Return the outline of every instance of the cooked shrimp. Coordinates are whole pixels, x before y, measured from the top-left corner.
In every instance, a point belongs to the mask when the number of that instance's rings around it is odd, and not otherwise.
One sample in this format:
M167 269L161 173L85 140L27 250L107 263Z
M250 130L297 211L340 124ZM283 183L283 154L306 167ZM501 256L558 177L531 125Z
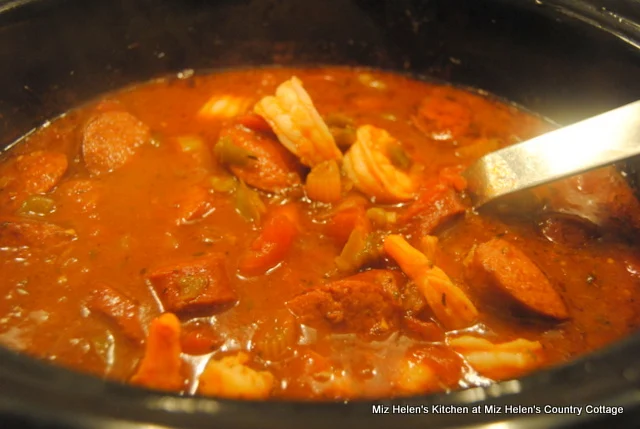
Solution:
M495 344L485 339L469 336L464 336L448 340L449 345L456 351L463 355L471 366L482 375L496 380L509 378L518 376L539 366L542 362L542 345L538 342L521 339L499 344Z
M437 251L438 239L436 236L426 235L421 238L420 243L420 249L422 253L426 256L430 264L434 265L435 256Z
M181 370L182 362L181 357L181 346L180 342L181 330L179 319L173 313L166 313L152 320L146 342L145 353L138 369L131 379L131 383L162 390L179 390L184 386Z
M341 159L342 155L335 142L334 137L314 106L310 97L304 89L300 80L295 76L283 83L277 88L275 96L268 96L261 99L254 107L254 111L268 122L282 144L290 151L300 158L301 162L305 165L312 167L324 161Z
M397 369L397 376L394 384L397 390L404 395L411 395L422 394L440 389L442 387L439 379L435 371L427 362L421 361L415 361L411 359L402 359Z
M393 386L400 394L407 395L425 394L429 392L438 391L452 387L457 386L462 373L463 360L456 352L445 346L423 345L409 350L397 363L395 367L395 375L392 379Z
M199 380L199 392L206 395L211 395L236 399L267 399L274 383L274 377L269 371L257 371L245 365L250 357L245 353L241 352L234 356L225 357L220 360L211 360L202 374Z
M321 374L329 379L324 383L323 382L322 394L328 398L337 399L347 399L356 397L358 390L358 384L355 379L344 371L331 371Z
M252 101L250 98L233 95L223 94L221 95L213 95L198 112L198 116L205 118L231 118L246 112L250 109Z
M457 329L469 326L474 323L478 315L478 311L462 290L455 286L446 273L436 266L432 266L428 258L423 253L412 247L401 235L388 235L384 242L384 249L398 264L407 276L413 280L438 319L446 328Z
M397 141L388 133L384 130L370 125L365 125L357 128L357 139L345 156L343 166L347 175L353 182L356 188L370 197L375 197L378 202L398 202L413 199L415 189L414 184L410 176L395 166L390 158L389 149L398 145Z

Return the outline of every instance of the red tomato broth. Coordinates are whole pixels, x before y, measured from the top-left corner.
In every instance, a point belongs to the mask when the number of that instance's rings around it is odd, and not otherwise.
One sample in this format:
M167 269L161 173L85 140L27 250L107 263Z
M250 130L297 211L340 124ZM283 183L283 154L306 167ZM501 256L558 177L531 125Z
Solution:
M295 344L287 344L282 357L271 360L256 352L256 330L277 330L288 311L286 303L302 293L358 273L337 271L335 261L342 248L331 236L327 225L337 204L309 203L300 190L282 194L259 192L268 212L283 201L298 206L300 232L286 252L278 251L281 262L263 274L238 276L238 264L260 234L261 224L247 221L235 209L233 194L211 190L210 177L224 170L211 151L228 122L197 114L213 94L230 94L256 100L274 93L277 86L294 75L299 77L321 115L340 113L352 118L355 126L369 124L387 130L422 169L418 177L427 184L445 167L469 164L484 148L458 152L482 139L497 139L499 147L532 137L550 128L547 123L514 107L462 90L387 73L337 68L320 69L260 69L201 75L184 80L162 79L117 92L75 110L34 133L6 153L5 162L18 155L44 149L65 154L70 166L56 188L46 194L57 205L54 212L40 217L17 215L14 202L0 204L0 220L33 219L73 230L77 239L61 246L8 249L0 241L0 292L0 344L98 376L127 382L132 377L144 353L144 347L124 335L117 325L87 308L87 299L97 283L103 282L137 304L143 332L165 309L146 277L151 271L212 254L222 254L230 286L238 297L235 304L179 314L184 327L197 321L211 328L213 339L192 359L183 354L186 362L201 362L247 351L251 368L269 371L276 378L269 397L302 399L371 398L446 390L487 382L441 341L427 341L409 333L402 323L370 336L301 326ZM499 343L521 338L541 343L545 355L540 367L557 364L603 346L636 330L640 322L638 296L639 278L627 266L636 260L636 249L611 236L590 240L580 248L550 241L539 231L531 217L498 217L469 211L432 231L439 239L435 262L479 309L478 324L462 331ZM571 318L565 321L555 321L481 301L463 263L473 246L499 236L520 248L541 269L566 303ZM143 144L126 164L112 172L92 177L84 165L80 149L84 125L103 108L125 110L150 128L155 144ZM420 105L428 97L444 97L468 112L450 140L428 133L413 125ZM421 390L409 392L400 386L398 365L418 350L424 355L437 346L433 359L421 360L444 374L432 383L414 384ZM181 222L185 195L193 188L204 188L208 206L190 220ZM194 136L207 145L203 156L180 149L179 138ZM419 226L398 224L381 230L404 234L414 246ZM397 264L383 254L359 267L398 270ZM69 181L88 180L90 185L69 197ZM188 374L186 392L194 392L199 372L192 367ZM434 316L428 305L414 316L427 323ZM384 89L363 84L362 73L384 84ZM400 215L411 206L410 202L396 206ZM343 196L360 194L354 189L343 192ZM274 336L267 341L280 341L282 337ZM368 203L368 207L390 207Z

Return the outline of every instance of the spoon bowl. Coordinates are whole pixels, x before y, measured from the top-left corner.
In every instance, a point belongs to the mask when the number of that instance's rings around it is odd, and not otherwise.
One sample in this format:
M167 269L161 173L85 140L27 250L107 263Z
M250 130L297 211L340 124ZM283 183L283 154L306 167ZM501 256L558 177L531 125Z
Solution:
M479 207L499 198L555 181L632 158L640 154L640 100L560 129L485 155L472 164L463 174L468 183L468 192L475 207Z

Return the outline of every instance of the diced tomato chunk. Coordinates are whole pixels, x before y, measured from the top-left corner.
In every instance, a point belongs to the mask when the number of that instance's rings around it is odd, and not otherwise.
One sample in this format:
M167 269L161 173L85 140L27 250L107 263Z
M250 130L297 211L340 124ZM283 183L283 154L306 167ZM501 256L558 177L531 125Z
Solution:
M240 261L239 268L241 274L251 276L261 274L274 267L278 264L283 261L293 244L300 231L298 215L295 205L288 205L275 208L274 212L265 222L262 230L259 236L254 240L249 249L242 257Z
M216 350L223 342L223 338L217 333L211 325L200 322L186 324L182 329L181 343L183 352L192 355L201 355L209 353Z
M176 210L176 223L180 225L197 220L209 213L212 208L211 200L211 196L207 190L200 186L191 186L181 191L179 195L176 197L173 205Z
M271 133L272 129L266 120L259 115L252 113L247 113L236 118L236 122L251 130L261 132L267 133Z
M343 246L348 240L351 233L354 229L359 228L366 232L371 229L370 222L366 215L365 205L364 201L357 200L352 203L342 207L338 207L334 214L327 222L325 231L328 236L331 237L338 246Z

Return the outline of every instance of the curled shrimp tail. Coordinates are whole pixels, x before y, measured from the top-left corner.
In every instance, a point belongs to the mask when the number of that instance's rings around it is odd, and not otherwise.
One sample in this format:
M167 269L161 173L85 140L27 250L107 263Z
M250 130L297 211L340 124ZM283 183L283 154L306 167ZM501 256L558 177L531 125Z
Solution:
M408 201L414 197L415 189L413 181L409 175L394 165L390 159L389 148L397 147L398 143L391 135L384 130L370 125L365 125L358 128L356 141L351 147L345 156L343 166L345 173L353 182L356 188L368 196L373 197L380 202L395 202Z
M413 247L401 235L391 235L386 237L384 244L384 249L398 264L403 271L415 282L417 287L422 294L437 318L446 328L457 329L472 325L478 317L478 312L475 306L461 289L455 285L443 270L435 266L431 266L431 261L422 253Z
M471 366L482 375L492 379L497 380L515 377L539 367L543 362L543 347L538 341L531 341L520 338L513 341L497 344L492 343L486 339L470 336L462 336L448 341L450 347L465 357Z
M280 85L276 91L276 95L262 98L254 107L254 111L268 122L280 141L287 149L300 158L301 162L305 165L312 167L324 161L331 160L340 160L342 156L329 129L316 109L309 95L304 89L301 80L294 76Z

